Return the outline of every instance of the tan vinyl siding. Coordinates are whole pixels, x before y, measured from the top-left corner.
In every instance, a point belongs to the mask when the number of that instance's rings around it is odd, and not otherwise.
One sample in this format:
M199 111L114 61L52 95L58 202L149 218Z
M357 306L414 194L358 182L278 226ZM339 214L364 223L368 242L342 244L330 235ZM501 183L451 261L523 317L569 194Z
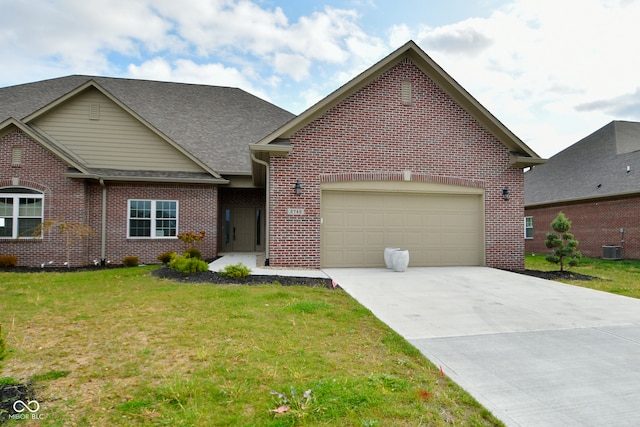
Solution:
M33 125L39 131L58 142L82 160L88 167L131 170L203 172L203 169L96 89L89 89L68 102L61 105L37 120Z

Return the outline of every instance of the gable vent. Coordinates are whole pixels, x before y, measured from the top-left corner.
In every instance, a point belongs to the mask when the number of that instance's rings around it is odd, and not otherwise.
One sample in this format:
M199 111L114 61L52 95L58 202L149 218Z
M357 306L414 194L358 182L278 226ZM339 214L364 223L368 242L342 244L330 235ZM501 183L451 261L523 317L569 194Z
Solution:
M405 80L402 82L402 86L401 93L402 103L406 105L410 105L411 104L412 92L412 85L410 80Z
M92 120L99 120L100 118L100 105L98 104L92 104L90 105L90 109L89 118Z
M12 148L11 157L11 165L15 167L16 166L22 166L23 148L21 147L14 147Z

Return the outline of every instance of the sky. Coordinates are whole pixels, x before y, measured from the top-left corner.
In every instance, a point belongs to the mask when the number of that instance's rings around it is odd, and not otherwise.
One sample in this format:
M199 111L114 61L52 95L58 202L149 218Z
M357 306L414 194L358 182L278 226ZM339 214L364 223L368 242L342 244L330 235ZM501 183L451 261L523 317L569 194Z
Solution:
M614 120L640 121L640 57L637 46L640 41L640 0L198 0L0 0L0 88L74 74L81 74L238 87L294 113L299 114L408 41L413 40L453 78L541 157L548 158Z

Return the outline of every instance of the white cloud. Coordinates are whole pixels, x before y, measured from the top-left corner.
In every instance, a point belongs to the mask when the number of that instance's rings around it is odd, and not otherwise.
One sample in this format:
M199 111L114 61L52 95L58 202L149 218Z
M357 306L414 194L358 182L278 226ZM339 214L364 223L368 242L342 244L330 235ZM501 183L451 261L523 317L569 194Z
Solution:
M489 48L493 44L493 40L481 30L483 21L478 19L465 20L463 25L452 25L438 28L425 34L422 39L428 49L435 51L447 52L449 54L461 54L474 56Z
M255 95L268 100L269 98L265 91L254 85L251 79L247 77L246 73L233 67L227 67L222 64L217 63L213 64L198 64L190 60L177 60L172 63L162 58L155 58L138 65L129 65L128 72L129 77L137 79L144 79L223 86L240 88ZM250 69L248 74L252 74Z
M294 5L301 12L293 21L275 1L257 0L42 0L35 3L5 1L0 16L0 46L5 66L0 68L0 86L68 74L96 74L201 83L241 87L298 113L412 38L478 100L539 153L546 156L577 140L566 139L580 130L586 135L612 119L640 120L637 61L629 45L640 38L640 0L504 0L500 9L437 28L399 13L376 28L362 23L369 17L385 18L386 4L369 0L331 1L344 7ZM445 13L455 6L440 6L439 11Z
M13 29L14 41L19 48L26 48L39 55L52 56L74 63L82 63L86 61L86 55L94 56L103 55L105 51L115 51L133 56L138 53L141 44L152 48L163 40L167 40L168 23L153 14L145 2L131 2L127 0L99 0L88 2L81 0L70 0L60 2L46 1L36 6L28 3L16 2L4 8L1 20L3 27L9 26ZM23 26L16 26L16 22L29 23Z
M566 139L577 128L584 129L585 136L610 120L617 119L615 112L635 113L635 119L639 120L638 108L634 106L637 83L635 58L627 52L627 41L640 39L640 27L636 22L640 14L640 2L589 0L564 0L560 2L533 0L516 0L485 19L475 18L433 29L424 27L413 29L417 41L437 62L504 123L542 155L548 156L579 139ZM616 110L607 105L589 103L593 101L613 98L610 94L616 94L631 106L627 109ZM556 129L555 137L550 130Z
M396 24L398 25L393 25L389 28L388 33L389 44L392 46L400 46L406 42L414 37L413 33L411 29L408 25L404 24Z
M312 64L310 60L298 54L276 53L274 59L274 65L276 73L291 76L297 83L310 76L309 69Z

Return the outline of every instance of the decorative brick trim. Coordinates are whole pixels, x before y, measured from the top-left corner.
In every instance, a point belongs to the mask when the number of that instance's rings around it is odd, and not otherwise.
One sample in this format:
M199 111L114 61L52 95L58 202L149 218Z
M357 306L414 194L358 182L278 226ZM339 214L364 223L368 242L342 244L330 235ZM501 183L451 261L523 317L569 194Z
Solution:
M37 182L30 180L21 178L17 187L29 188L42 192L46 194L51 194L51 189ZM0 179L0 188L9 187L16 187L13 183L13 179Z
M404 172L385 172L379 171L377 172L349 172L329 174L320 174L320 183L343 182L372 181L405 181ZM415 182L435 183L440 184L455 185L469 187L483 188L487 185L484 181L457 177L433 175L427 174L411 173L410 181Z

